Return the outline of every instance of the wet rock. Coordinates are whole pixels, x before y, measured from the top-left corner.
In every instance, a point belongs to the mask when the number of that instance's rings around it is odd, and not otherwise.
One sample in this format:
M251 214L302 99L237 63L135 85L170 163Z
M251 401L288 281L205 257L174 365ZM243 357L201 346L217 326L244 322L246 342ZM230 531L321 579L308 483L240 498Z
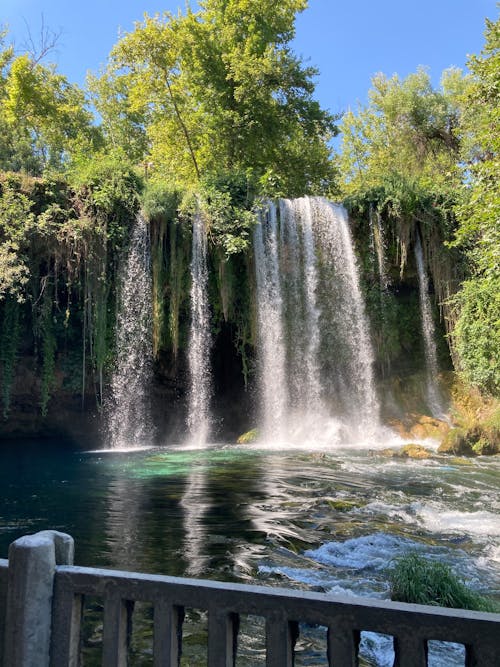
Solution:
M328 502L329 507L337 511L342 512L346 512L363 506L363 503L355 501L335 499L330 499L326 502Z
M375 453L381 456L388 458L396 457L398 454L398 450L396 449L390 448L386 448L379 451L373 453Z
M256 441L258 437L259 433L257 428L254 428L240 435L237 439L237 444L250 444Z
M423 459L428 459L433 457L434 453L430 450L426 448L421 445L414 443L410 443L405 445L399 450L398 455L400 458Z
M435 418L428 415L412 413L403 420L391 420L389 424L403 439L442 439L445 434L449 431L449 423Z
M424 459L432 458L434 456L434 452L416 443L409 443L399 448L388 448L375 452L379 455L388 458L401 458Z

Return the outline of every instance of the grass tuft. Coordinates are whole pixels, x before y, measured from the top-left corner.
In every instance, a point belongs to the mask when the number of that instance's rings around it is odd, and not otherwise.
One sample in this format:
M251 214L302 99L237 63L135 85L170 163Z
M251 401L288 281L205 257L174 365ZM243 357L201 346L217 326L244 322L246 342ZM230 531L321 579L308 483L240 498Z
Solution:
M390 571L391 599L397 601L462 609L492 612L499 611L498 606L491 600L472 590L458 577L454 574L448 565L430 560L417 553L411 552L396 560L394 568Z

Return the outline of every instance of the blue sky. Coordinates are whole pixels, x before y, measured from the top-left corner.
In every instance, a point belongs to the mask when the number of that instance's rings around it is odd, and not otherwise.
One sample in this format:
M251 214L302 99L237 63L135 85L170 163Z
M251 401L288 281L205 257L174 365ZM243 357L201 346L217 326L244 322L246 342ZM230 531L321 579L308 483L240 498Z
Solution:
M427 66L436 85L443 69L453 65L464 68L467 54L477 53L482 49L485 17L497 19L496 0L349 0L310 0L308 9L298 17L294 51L320 70L316 96L324 107L335 113L355 106L357 101L365 101L372 74L381 71L389 75L396 72L404 77L421 65ZM56 52L53 56L61 72L71 80L83 85L87 70L98 71L118 37L119 30L130 31L135 20L140 20L145 12L152 14L166 10L175 12L186 5L176 0L79 0L0 0L0 24L7 24L17 47L21 47L26 36L26 21L35 37L39 33L42 13L46 25L61 34Z

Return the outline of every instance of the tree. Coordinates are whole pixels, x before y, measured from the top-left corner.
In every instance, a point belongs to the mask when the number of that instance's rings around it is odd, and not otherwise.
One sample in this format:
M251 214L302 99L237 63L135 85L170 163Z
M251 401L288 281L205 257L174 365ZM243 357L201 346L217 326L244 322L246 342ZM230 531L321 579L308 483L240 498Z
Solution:
M452 189L459 183L460 172L457 162L459 146L457 131L460 114L459 96L465 85L465 80L459 70L453 69L443 72L440 91L432 87L429 74L422 68L402 81L396 74L390 78L378 73L372 80L373 86L369 93L369 105L360 108L357 114L351 111L345 115L342 124L343 139L341 161L341 171L344 177L344 191L348 194L371 187L376 187L389 178L396 176L401 180L416 183L421 188L434 190L438 188Z
M329 138L336 132L334 119L313 100L315 69L305 67L290 50L289 43L294 33L295 14L305 8L306 0L285 0L277 5L272 1L238 0L205 0L197 13L188 8L186 14L147 17L130 33L125 35L113 49L107 72L92 84L97 94L96 104L103 117L108 136L114 140L124 135L123 128L130 127L132 136L140 127L147 139L148 149L143 158L153 163L157 174L184 185L192 186L208 175L241 172L250 176L264 188L279 190L291 195L326 189L332 185L334 174L330 160Z
M99 132L92 124L93 116L85 107L86 102L84 94L76 85L72 84L52 66L42 64L41 59L48 47L40 54L27 54L15 55L12 46L5 46L5 32L0 35L0 126L2 137L0 141L0 168L39 174L46 168L61 169L68 160L70 153L85 150L99 141Z
M464 283L456 301L460 313L454 335L462 369L467 380L485 390L495 394L500 393L500 360L498 354L500 347L500 194L498 188L500 177L500 19L495 22L487 21L485 46L481 56L471 56L468 64L473 76L464 94L462 126L463 144L461 154L464 172L464 182L461 199L456 208L459 224L455 242L466 251L471 264L471 277Z

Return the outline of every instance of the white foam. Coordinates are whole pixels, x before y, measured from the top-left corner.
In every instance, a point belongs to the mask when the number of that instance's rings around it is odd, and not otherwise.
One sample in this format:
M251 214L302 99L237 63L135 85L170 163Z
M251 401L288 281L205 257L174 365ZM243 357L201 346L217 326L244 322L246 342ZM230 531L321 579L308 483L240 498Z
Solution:
M328 542L316 549L306 551L305 556L325 565L364 571L366 570L377 571L385 570L392 559L403 554L410 549L420 548L424 546L406 538L381 532L347 540L343 542Z
M123 453L144 451L148 451L156 448L152 445L148 446L128 446L124 445L122 446L118 446L115 448L108 448L96 450L87 450L82 453L89 454L98 454L119 453Z
M500 563L500 545L490 545L486 550L486 554L488 561L492 561L495 562Z
M378 501L374 501L357 510L364 513L382 514L391 519L400 520L410 525L416 524L434 533L457 533L472 537L500 537L500 518L498 514L487 510L481 510L469 512L446 509L445 505L440 503L427 503L417 502L398 505Z
M434 532L450 532L482 537L500 537L500 519L499 515L489 511L483 510L472 512L467 512L444 510L441 506L435 507L428 505L424 505L417 512L418 518L425 528Z

